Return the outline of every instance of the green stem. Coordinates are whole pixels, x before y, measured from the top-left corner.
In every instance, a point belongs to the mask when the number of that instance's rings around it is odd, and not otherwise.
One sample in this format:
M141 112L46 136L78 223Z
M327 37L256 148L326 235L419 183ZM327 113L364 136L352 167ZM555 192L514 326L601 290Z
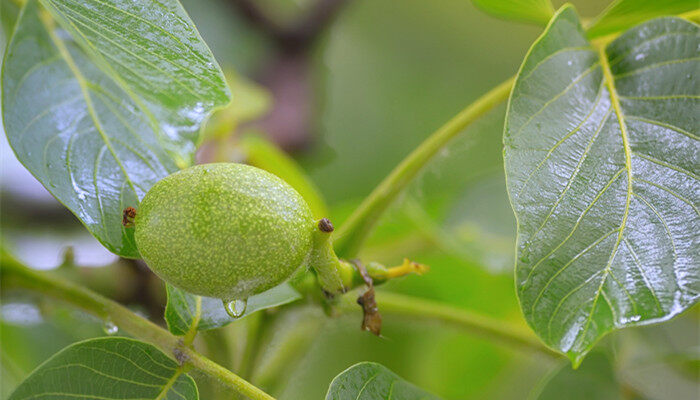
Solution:
M155 345L171 357L175 354L176 350L182 354L186 364L196 368L205 374L218 380L224 385L244 395L253 400L275 400L271 396L242 378L181 343L181 338L175 336L148 320L134 313L127 308L94 292L57 277L49 273L33 270L25 266L8 254L3 252L0 262L0 269L2 273L2 290L12 287L19 287L36 291L40 293L63 301L98 317L104 320L109 320L121 329L137 338Z
M513 324L434 301L383 291L377 291L376 296L379 310L383 313L409 316L413 318L440 322L449 324L461 329L487 337L509 345L534 351L552 357L559 357L560 355L546 346L527 330Z
M508 98L515 78L511 77L491 90L464 109L431 135L399 164L373 191L350 216L337 232L335 243L335 248L338 254L345 258L355 257L381 215L398 195L412 180L417 174L446 144L466 127Z

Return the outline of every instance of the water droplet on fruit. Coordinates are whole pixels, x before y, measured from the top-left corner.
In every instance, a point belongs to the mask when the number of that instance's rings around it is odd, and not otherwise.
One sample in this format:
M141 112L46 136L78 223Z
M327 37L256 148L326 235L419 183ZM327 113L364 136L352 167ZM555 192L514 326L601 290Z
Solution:
M247 299L240 300L223 300L224 307L227 312L232 318L237 319L243 316L246 310L247 306Z
M112 321L108 320L104 322L103 328L104 332L108 335L113 335L117 333L118 332L118 328Z

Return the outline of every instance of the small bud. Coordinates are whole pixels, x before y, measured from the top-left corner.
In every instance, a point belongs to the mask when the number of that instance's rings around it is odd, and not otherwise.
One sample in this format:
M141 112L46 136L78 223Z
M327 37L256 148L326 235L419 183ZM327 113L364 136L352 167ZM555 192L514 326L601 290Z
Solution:
M189 356L179 348L174 348L173 350L173 354L175 358L179 365L183 365L189 360Z
M318 223L318 228L323 232L329 233L334 231L334 228L330 220L326 218L322 218Z

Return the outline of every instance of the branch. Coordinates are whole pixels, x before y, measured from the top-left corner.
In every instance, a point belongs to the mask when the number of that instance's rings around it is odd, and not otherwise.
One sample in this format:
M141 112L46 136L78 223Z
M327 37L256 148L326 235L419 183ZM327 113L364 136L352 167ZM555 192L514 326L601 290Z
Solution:
M527 330L507 322L434 301L379 290L376 295L379 308L381 312L409 316L413 318L435 321L449 324L461 329L516 347L535 351L550 357L560 357L560 354L548 348Z
M393 201L418 173L446 144L466 127L508 98L515 78L513 77L500 84L472 103L432 134L400 163L393 170L354 211L337 232L334 246L337 253L347 259L355 257L383 213Z
M153 344L173 358L176 352L182 356L176 358L182 360L209 376L218 380L226 386L254 400L275 400L271 396L237 375L207 358L193 349L181 344L181 338L175 336L148 320L143 318L121 305L87 289L64 280L49 273L33 270L24 265L3 250L0 260L1 283L3 291L9 288L18 287L35 291L65 302L102 319L110 321L136 338Z

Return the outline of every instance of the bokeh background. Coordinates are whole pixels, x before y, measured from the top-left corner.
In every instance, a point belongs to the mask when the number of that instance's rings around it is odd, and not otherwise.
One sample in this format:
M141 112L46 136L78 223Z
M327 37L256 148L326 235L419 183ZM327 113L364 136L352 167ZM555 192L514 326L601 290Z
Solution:
M513 75L541 27L498 20L480 11L467 0L329 0L317 5L315 0L183 0L184 5L226 73L235 99L232 107L211 118L198 161L246 161L240 140L251 135L269 140L296 160L327 202L330 217L337 225L406 154L449 118L493 86ZM360 331L358 313L327 319L319 309L298 303L283 313L243 319L218 332L203 334L198 346L233 369L250 363L243 362L246 331L264 317L272 323L255 339L262 342L255 366L278 362L275 376L255 376L255 367L246 366L256 382L282 399L321 399L333 377L358 361L378 361L410 381L447 399L587 398L592 386L610 385L609 398L672 399L700 399L700 329L698 308L663 326L624 330L601 341L599 352L583 364L581 374L571 374L568 364L500 344L455 328L392 316L386 317L381 339ZM505 106L501 106L464 132L432 162L381 221L361 258L394 264L407 257L432 266L430 273L421 277L409 276L381 288L443 302L524 326L515 294L512 272L515 224L503 181L501 138ZM15 159L4 135L0 135L2 241L25 263L39 269L62 268L65 274L163 324L163 285L139 262L121 260L104 249ZM105 334L101 322L50 301L25 294L4 293L0 326L0 394L4 399L33 368L68 343ZM203 400L232 398L213 382L195 374ZM595 16L608 4L605 0L573 1L584 18ZM4 46L13 5L2 0L3 26L0 43ZM274 356L291 347L281 361ZM617 390L614 380L622 382L623 391Z

